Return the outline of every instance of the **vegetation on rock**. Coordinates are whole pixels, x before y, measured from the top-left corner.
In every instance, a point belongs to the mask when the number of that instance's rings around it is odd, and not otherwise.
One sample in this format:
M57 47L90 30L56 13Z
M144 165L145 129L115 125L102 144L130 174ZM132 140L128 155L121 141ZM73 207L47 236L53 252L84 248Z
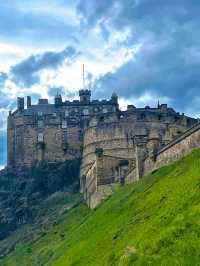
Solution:
M78 191L79 187L79 176L80 160L75 159L73 160L69 160L63 163L48 163L44 162L36 166L31 168L11 169L7 169L0 172L0 240L3 239L19 227L28 223L34 222L35 217L38 217L41 202L57 191ZM1 248L0 253L1 255Z

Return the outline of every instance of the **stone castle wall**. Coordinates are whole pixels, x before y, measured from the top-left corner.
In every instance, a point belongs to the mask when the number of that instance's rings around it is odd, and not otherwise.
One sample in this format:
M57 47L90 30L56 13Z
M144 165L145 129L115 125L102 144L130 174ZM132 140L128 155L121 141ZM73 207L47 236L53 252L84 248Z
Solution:
M18 98L17 107L18 107L16 111L12 113L10 111L8 118L8 128L7 132L8 136L8 166L13 167L26 166L30 166L42 161L53 162L62 162L69 159L77 158L81 158L82 154L83 138L83 130L92 116L100 114L116 112L118 108L117 96L113 94L110 100L99 100L90 101L91 92L87 90L82 90L79 92L80 100L68 101L62 101L62 97L59 95L55 96L55 104L49 104L47 99L39 99L38 104L32 106L30 96L27 97L27 108L24 108L24 98Z
M197 123L192 127L185 132L179 137L169 143L164 147L161 149L156 153L154 158L150 157L147 158L144 162L144 174L147 174L154 170L166 165L174 162L182 158L187 155L195 148L196 148L200 147L200 123Z
M9 118L10 120L8 124L8 161L11 165L20 166L30 166L37 162L40 162L44 160L50 162L62 162L68 159L77 158L81 158L82 144L82 138L81 129L78 125L70 126L66 128L62 128L62 121L59 117L49 122L48 116L43 116L42 125L38 126L39 121L36 115L33 119L33 117L25 117L21 117L13 118Z
M153 113L146 111L145 116L141 117L141 113L134 112L123 112L120 114L114 114L102 117L96 117L91 120L89 126L85 128L84 133L83 152L80 176L81 190L84 194L87 202L90 207L94 207L100 202L100 198L104 198L103 190L108 196L114 183L130 183L136 181L143 174L144 170L143 162L155 148L161 147L167 143L176 136L176 137L190 127L191 123L190 119L186 121L185 117L180 116L176 117L172 114L166 112L162 114L162 120L159 116L160 114L155 112L156 110ZM98 151L101 151L101 156L98 158ZM123 165L124 161L128 164ZM104 189L107 185L108 190Z

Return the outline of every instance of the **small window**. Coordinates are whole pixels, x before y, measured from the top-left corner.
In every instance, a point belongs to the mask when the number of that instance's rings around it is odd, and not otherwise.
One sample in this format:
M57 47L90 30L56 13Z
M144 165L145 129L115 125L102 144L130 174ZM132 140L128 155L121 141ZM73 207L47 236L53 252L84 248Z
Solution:
M101 116L99 119L100 122L104 122L104 116Z
M67 128L67 122L68 121L64 120L62 122L62 128Z
M65 112L65 117L68 117L69 115L69 111L67 109Z
M56 113L51 114L54 116L52 117L56 117Z
M98 112L100 110L97 108L98 107L94 108L94 112Z
M43 142L44 140L44 138L43 133L38 133L38 142Z
M83 109L83 114L85 115L89 115L89 110L87 109Z
M38 112L38 116L42 116L43 114L43 112L39 111Z
M107 108L103 108L103 113L107 113L108 112Z

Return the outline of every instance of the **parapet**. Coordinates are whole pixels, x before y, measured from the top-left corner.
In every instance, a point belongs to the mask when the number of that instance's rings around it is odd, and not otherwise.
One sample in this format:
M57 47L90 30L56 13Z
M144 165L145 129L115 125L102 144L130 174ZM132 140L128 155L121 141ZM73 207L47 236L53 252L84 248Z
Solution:
M39 105L46 104L48 104L48 99L39 99L38 102Z

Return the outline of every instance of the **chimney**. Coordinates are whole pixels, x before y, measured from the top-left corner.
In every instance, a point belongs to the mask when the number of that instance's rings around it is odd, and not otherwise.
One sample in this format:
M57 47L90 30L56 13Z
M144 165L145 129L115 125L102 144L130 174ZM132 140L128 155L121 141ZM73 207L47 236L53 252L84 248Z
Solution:
M31 107L31 96L27 96L27 108Z
M23 111L24 109L24 97L18 97L17 100L17 108L19 111Z

